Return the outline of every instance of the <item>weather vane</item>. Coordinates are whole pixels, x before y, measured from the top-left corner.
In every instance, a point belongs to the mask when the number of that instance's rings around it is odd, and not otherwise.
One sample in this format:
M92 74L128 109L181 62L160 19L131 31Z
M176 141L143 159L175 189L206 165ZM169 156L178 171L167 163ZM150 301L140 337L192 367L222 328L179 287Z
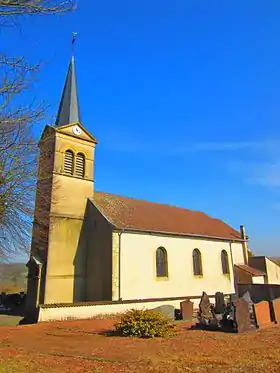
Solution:
M72 55L74 55L74 47L76 40L76 38L78 34L77 32L72 32Z

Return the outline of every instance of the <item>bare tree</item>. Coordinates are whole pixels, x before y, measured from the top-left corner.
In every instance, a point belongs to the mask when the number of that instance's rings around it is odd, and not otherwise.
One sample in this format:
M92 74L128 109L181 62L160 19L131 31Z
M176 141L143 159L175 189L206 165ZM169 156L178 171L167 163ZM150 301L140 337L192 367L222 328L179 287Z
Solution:
M38 72L40 66L31 64L23 57L10 57L2 53L0 57L0 188L0 260L12 257L19 253L29 252L30 236L34 207L38 154L37 143L33 137L33 126L43 119L45 111L45 106L30 103L26 105L19 104L26 91L31 90L34 77ZM56 14L70 10L74 8L72 0L62 1L38 0L0 0L0 25L4 23L14 23L16 17L51 14ZM45 170L41 168L41 174L38 182L47 187L38 188L43 192L41 196L37 194L36 199L40 201L43 211L41 215L45 217L49 207L50 170L48 161ZM41 220L39 225L42 230L41 236L47 235L47 223ZM50 155L44 154L45 159L49 159ZM47 201L42 201L45 197Z
M33 212L33 205L35 180L36 176L37 151L31 131L31 122L39 119L40 111L35 112L32 108L30 114L27 109L23 108L10 113L0 113L0 256L12 256L18 252L27 251L28 238L30 233L30 225Z
M58 1L54 0L0 0L0 17L8 17L20 15L38 15L56 14L75 9L75 3L71 0Z

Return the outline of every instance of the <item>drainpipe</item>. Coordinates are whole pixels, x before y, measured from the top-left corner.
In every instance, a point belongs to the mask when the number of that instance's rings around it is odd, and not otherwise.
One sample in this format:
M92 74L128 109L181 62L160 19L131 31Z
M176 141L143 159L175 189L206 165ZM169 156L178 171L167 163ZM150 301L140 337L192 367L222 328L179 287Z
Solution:
M231 258L232 270L233 275L234 283L235 294L238 295L237 281L235 273L234 264L232 249L232 242L229 242L230 254Z
M123 229L121 232L118 232L119 239L119 243L118 248L119 246L118 264L118 297L120 301L122 300L121 293L121 236L124 231Z
M247 237L245 229L243 225L240 225L240 230L241 236L243 240L243 246L244 262L247 266L248 264L248 237Z

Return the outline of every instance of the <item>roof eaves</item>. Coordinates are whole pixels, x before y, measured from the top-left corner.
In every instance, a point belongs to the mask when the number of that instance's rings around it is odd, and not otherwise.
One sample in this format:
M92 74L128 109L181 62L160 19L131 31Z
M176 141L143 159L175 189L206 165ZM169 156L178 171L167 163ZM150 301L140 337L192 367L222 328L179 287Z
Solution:
M88 199L92 204L99 212L104 218L114 229L118 229L114 223L108 219L108 218L102 211L99 207L94 201L92 198L88 198Z
M67 124L66 124L62 126L56 127L51 127L54 128L56 132L60 133L60 132L64 133L62 131L67 128L75 125L79 125L85 133L89 136L91 140L90 142L95 142L93 143L98 144L98 142L96 138L85 128L81 122L75 122ZM88 140L83 139L83 140L88 141Z
M270 257L264 257L267 259L271 262L277 266L279 266L280 267L279 263L276 261L278 260Z
M267 274L264 272L249 266L243 265L235 264L235 266L244 271L252 275L253 276L264 276Z
M176 232L159 231L155 230L149 230L141 229L126 227L122 228L116 227L116 230L131 232L139 233L154 234L166 235L175 236L179 236L190 237L199 239L200 238L209 239L220 240L230 242L243 242L246 241L240 238L221 237L215 236L211 236L199 234L184 233Z

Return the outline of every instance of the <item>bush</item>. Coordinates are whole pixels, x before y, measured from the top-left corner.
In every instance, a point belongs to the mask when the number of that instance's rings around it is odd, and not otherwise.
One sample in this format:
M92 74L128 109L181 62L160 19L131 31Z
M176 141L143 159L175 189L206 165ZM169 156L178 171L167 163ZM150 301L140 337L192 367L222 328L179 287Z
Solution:
M119 323L115 324L116 331L122 335L126 336L143 338L168 337L172 336L176 334L176 329L175 325L171 323L171 320L167 318L159 312L147 310L140 310L132 309L123 314Z

